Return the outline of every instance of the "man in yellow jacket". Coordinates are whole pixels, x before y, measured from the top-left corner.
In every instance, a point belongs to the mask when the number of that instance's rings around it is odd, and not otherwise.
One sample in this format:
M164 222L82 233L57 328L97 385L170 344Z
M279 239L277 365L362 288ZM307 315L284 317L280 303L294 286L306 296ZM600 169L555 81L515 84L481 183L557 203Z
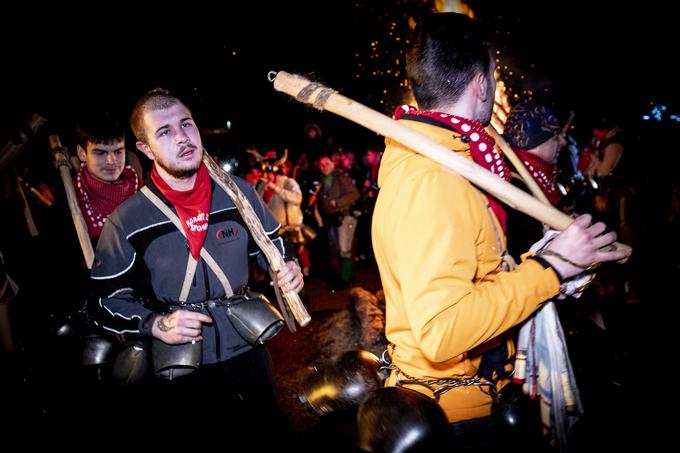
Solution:
M496 432L491 417L492 385L498 390L508 381L497 361L490 374L480 372L482 357L489 351L500 351L507 360L514 354L512 341L503 334L527 318L543 303L560 293L562 282L582 273L585 268L596 263L625 258L626 252L600 250L615 240L615 233L606 233L603 223L592 224L590 216L581 216L548 244L542 252L529 256L513 270L502 273L505 213L500 203L472 186L467 180L397 142L388 139L379 172L379 193L372 224L373 245L386 297L386 330L393 367L387 385L403 385L437 398L452 425L457 441L464 447L488 447L494 445ZM495 151L493 139L482 129L490 121L495 91L495 63L487 42L475 21L463 15L444 13L424 17L414 31L407 57L407 73L420 109L409 106L399 107L395 116L399 120L506 179L510 179L510 173L502 157Z

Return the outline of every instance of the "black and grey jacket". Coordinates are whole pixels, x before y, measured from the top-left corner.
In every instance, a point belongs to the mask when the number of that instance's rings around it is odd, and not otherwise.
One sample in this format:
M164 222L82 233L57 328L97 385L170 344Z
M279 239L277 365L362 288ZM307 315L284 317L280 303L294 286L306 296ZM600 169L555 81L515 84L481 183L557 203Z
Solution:
M162 314L178 308L178 300L185 275L189 249L187 240L164 214L142 193L137 193L123 203L110 216L103 229L96 251L91 274L93 294L88 309L90 317L102 328L113 333L151 336L151 319L157 314ZM208 231L203 246L221 267L235 292L247 285L249 276L249 257L262 253L247 229L245 223L231 199L211 180L211 203ZM227 360L251 348L236 332L226 316L225 307L218 307L210 311L214 324L203 326L203 364ZM226 297L224 287L202 258L200 258L186 304L193 304ZM279 224L250 185L240 178L232 177L251 203L267 234L285 255L283 240L278 236ZM148 187L176 212L150 179Z

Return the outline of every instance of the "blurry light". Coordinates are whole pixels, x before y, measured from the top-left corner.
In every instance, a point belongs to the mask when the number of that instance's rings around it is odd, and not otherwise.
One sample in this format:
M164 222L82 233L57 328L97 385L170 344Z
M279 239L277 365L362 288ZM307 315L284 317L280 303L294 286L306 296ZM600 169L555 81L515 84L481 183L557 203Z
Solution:
M225 163L222 168L223 168L224 171L229 172L232 170L232 167L230 163Z
M597 190L599 187L598 183L593 179L592 178L588 178L590 184L593 189Z
M652 116L655 120L660 121L662 120L664 112L667 110L667 106L662 104L657 104L659 105L654 106L651 113Z
M232 125L231 121L229 119L226 123L226 127L229 131L231 129Z
M558 182L556 185L559 190L559 191L563 196L567 196L568 194L567 190L566 189L562 184Z
M650 115L642 115L642 119L646 121L650 120L651 116L650 118Z

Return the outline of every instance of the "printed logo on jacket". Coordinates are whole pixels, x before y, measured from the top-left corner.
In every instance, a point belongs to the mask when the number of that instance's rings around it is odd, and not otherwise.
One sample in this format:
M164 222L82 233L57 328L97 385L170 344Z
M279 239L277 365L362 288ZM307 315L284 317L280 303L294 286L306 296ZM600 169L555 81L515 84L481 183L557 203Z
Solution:
M221 243L226 243L234 241L240 239L240 233L238 225L228 225L219 229L216 233L216 239Z

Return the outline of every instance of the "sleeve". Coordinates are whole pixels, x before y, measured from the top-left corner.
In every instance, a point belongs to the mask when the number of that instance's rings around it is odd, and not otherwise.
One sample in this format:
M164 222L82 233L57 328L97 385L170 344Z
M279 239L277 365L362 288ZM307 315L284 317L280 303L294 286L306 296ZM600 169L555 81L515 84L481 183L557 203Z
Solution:
M341 190L341 195L336 201L336 208L337 212L345 210L349 208L359 199L360 195L359 191L348 175L343 174L339 176L340 180Z
M300 188L298 184L295 180L291 178L287 178L282 187L278 189L277 193L286 203L290 203L297 206L301 205L302 201L302 194Z
M395 237L406 242L396 252L396 272L401 288L407 320L420 349L429 360L436 362L446 361L490 340L524 320L543 302L559 292L559 281L552 271L529 259L512 272L493 273L481 279L477 275L480 248L496 246L484 240L485 214L477 192L471 189L463 179L441 171L419 178L416 182L404 182L402 201L409 209L400 211L402 217L395 224Z
M143 322L155 314L142 304L138 297L141 284L137 275L142 264L134 249L116 222L115 215L111 215L105 224L95 252L94 262L91 273L91 295L88 305L88 315L95 324L107 331L119 334L130 333L134 334L151 335L149 329L142 329Z

